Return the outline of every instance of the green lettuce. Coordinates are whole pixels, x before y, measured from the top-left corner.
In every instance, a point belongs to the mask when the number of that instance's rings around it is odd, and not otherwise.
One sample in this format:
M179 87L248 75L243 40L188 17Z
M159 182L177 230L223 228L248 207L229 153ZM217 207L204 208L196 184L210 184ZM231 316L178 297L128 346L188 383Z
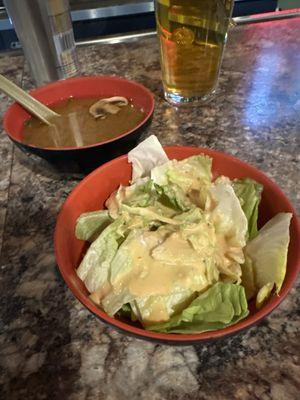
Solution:
M135 183L130 186L125 186L121 185L117 190L113 192L107 200L105 204L112 219L116 219L120 214L120 209L122 204L126 204L132 206L145 207L154 204L156 199L157 195L153 182L147 178L144 178Z
M206 211L211 214L211 218L216 228L217 233L225 236L229 238L232 246L239 247L244 247L246 243L246 237L248 226L247 219L242 209L239 201L232 187L230 180L224 177L220 177L215 181L210 190L210 196L206 204ZM244 261L242 256L242 259L234 259L239 263Z
M256 301L256 308L261 308L261 307L269 297L274 287L274 283L273 282L269 282L261 288L259 290L257 294Z
M125 211L136 210L139 208L151 209L155 212L162 214L165 216L172 216L176 214L176 212L188 210L195 207L189 199L180 188L174 185L159 186L150 179L144 179L130 186L120 186L119 189L112 194L106 203L110 216L115 219ZM142 214L148 212L144 211L141 211Z
M109 215L107 210L101 210L99 211L95 211L81 214L76 223L75 234L78 240L82 240L89 241L93 241L103 230L107 226L112 222L112 220Z
M240 264L244 263L244 254L243 249L246 244L246 237L248 225L246 217L242 209L239 201L232 187L230 180L224 177L219 177L212 185L207 200L205 208L205 212L214 228L218 238L216 244L219 256L217 262L219 270L221 274L222 281L230 283L240 283L242 273Z
M140 253L140 257L146 257L149 253L150 250L148 244L141 243L141 238L144 231L143 229L135 229L130 231L128 235L119 248L111 262L110 269L110 283L112 287L112 291L108 295L103 298L101 303L104 309L109 315L113 316L121 309L124 304L129 303L137 297L131 292L127 286L120 285L121 282L132 273L135 266L134 258L138 247ZM153 234L154 245L157 245L164 233L155 232L155 235Z
M148 180L144 183L136 184L126 188L128 194L125 198L122 203L127 205L131 207L147 207L154 204L158 196L156 189L152 180Z
M152 324L157 321L157 319L167 320L175 313L181 312L192 301L195 296L193 291L189 289L184 289L186 290L177 291L169 295L161 295L159 296L155 295L147 297L140 297L135 299L131 304L131 306L140 321L143 325ZM157 313L157 309L159 309L159 313Z
M205 227L205 221L198 229L197 234L195 230L198 224L190 224L174 220L183 225L181 230L181 225L163 225L151 233L146 229L132 230L119 248L111 263L110 274L110 282L113 290L102 301L103 308L110 315L114 315L128 301L136 311L142 321L150 321L153 316L153 307L160 305L164 315L170 317L178 306L195 292L205 289L218 280L219 274L218 270L212 259L212 254L214 250L211 238L206 236ZM167 292L158 285L141 293L131 289L131 279L144 274L146 265L159 271L168 271L177 270L181 271L181 279L171 281ZM199 237L197 246L202 248L200 255L189 241L190 236L194 236L196 233ZM201 247L200 241L204 241ZM180 251L177 250L180 245Z
M135 184L127 188L126 189L127 196L125 198L122 203L131 207L146 207L153 206L158 208L161 205L180 211L186 211L190 209L194 206L189 199L182 190L178 187L174 185L169 185L161 186L154 184L153 180L149 179L145 183L139 184Z
M244 264L241 265L242 276L241 279L241 283L245 289L247 299L249 300L253 298L257 292L257 288L256 287L254 269L252 260L247 256L246 255Z
M174 216L174 218L176 221L180 221L184 223L185 224L198 224L204 221L203 212L204 211L197 207L194 208L186 212L184 212Z
M129 214L130 215L136 215L144 218L149 221L157 221L168 224L173 225L178 225L182 222L177 221L172 218L175 214L173 210L167 208L162 205L158 207L130 207L125 204L121 204L121 211Z
M114 257L121 241L124 240L124 236L126 229L125 218L119 218L105 228L103 232L99 236L90 246L81 263L77 270L77 274L79 277L85 284L90 293L100 290L108 281L108 277L110 266L110 264Z
M190 200L193 203L197 206L204 208L208 191L210 187L212 179L212 174L211 170L212 166L212 160L209 156L203 155L195 155L180 161L174 160L170 161L165 164L154 168L151 172L151 179L157 184L161 186L171 185L179 187Z
M146 326L146 329L159 332L178 333L197 333L224 328L233 324L247 316L249 312L244 288L239 285L223 283L219 282L214 285L203 293L198 296L194 301L179 314L171 317L169 321Z
M248 221L248 236L250 240L256 236L258 231L257 226L258 214L258 210L259 204L261 200L261 194L264 186L254 180L247 178L244 179L235 179L232 183L235 192L241 204L243 210L245 214Z
M265 224L260 230L255 238L248 243L245 250L246 256L250 258L252 263L255 279L255 283L257 291L268 284L271 284L266 287L270 288L272 283L275 284L277 295L280 290L285 277L286 271L288 247L290 238L289 233L289 227L292 214L290 213L279 213Z
M124 289L124 290L118 293L111 291L103 298L101 300L101 305L104 311L109 315L113 317L114 315L120 311L125 304L132 302L135 298L130 292L128 289Z
M248 315L247 300L256 296L256 304L259 308L273 292L279 293L286 273L286 269L291 213L280 213L257 232L258 209L263 186L248 178L231 180L226 177L219 177L212 183L212 159L204 154L196 155L180 161L169 159L155 136L151 136L130 152L127 159L132 163L132 180L130 186L120 186L106 201L107 210L82 214L77 221L75 235L82 240L89 240L91 244L76 272L91 294L90 298L110 316L139 320L146 329L160 332L189 333L220 329L233 324Z
M184 192L179 186L170 184L166 185L160 186L156 184L156 191L160 194L159 201L163 204L176 210L187 211L195 207L194 205Z
M118 189L111 194L107 200L106 199L105 205L107 208L109 214L112 219L117 219L120 213L119 214L120 207L123 201L126 196L126 187L125 187L121 185Z

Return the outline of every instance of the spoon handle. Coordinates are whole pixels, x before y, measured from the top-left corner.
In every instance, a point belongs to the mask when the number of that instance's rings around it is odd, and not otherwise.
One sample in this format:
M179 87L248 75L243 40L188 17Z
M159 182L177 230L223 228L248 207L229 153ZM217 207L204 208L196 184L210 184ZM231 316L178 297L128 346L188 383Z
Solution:
M38 118L45 123L49 125L53 122L50 121L55 117L58 117L59 115L37 100L31 96L26 92L9 80L4 77L4 76L0 74L0 90L1 90L21 105L32 114Z

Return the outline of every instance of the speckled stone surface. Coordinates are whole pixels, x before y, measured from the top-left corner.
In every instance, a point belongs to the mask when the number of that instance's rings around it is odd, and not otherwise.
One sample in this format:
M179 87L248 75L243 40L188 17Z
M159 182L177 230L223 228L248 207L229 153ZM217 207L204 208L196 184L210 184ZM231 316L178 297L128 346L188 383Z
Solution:
M218 400L231 399L252 400L297 400L300 390L300 334L299 293L295 287L280 307L260 324L237 336L212 343L183 347L173 347L150 343L125 336L102 324L73 298L57 271L53 250L52 236L58 210L69 192L81 178L81 174L64 172L36 158L27 156L12 146L5 136L0 134L0 236L2 243L0 270L1 315L0 350L0 399L107 400L177 400ZM260 168L279 184L299 211L300 53L300 18L238 27L232 31L225 55L218 93L212 102L201 107L176 110L163 101L156 37L121 44L83 47L78 50L83 74L114 74L137 80L154 92L156 103L155 115L148 134L155 133L164 144L181 144L210 147L228 152ZM32 86L21 57L0 57L0 71L28 89ZM8 103L1 95L0 108L2 114Z
M13 156L14 149L11 142L2 131L2 125L1 123L0 146L0 156L1 160L0 179L0 250L2 246L2 241L5 222L6 217L8 194ZM0 57L0 73L4 75L9 79L20 85L22 80L24 60L23 56L12 56L10 57ZM8 106L12 102L4 93L0 93L0 112L2 116Z

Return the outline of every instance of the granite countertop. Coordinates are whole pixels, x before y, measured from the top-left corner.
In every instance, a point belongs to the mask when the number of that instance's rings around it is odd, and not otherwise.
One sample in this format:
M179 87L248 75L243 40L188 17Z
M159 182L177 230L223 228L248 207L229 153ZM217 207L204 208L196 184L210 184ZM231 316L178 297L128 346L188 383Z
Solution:
M294 400L299 397L300 387L299 297L295 287L281 305L260 324L236 336L215 342L184 347L160 345L128 337L102 324L73 297L57 271L52 240L56 217L61 205L70 191L82 177L80 173L70 173L56 168L37 158L26 156L0 133L0 218L1 274L0 399L103 400L135 399L148 400L204 399L217 400L225 399ZM300 18L235 27L232 31L226 51L217 95L211 103L194 109L174 109L162 99L157 41L155 37L111 45L96 45L78 48L83 74L114 74L133 79L145 85L155 94L156 108L152 124L147 134L156 134L164 144L180 144L209 147L230 153L261 169L280 185L299 211L300 52ZM23 57L17 55L0 57L0 72L26 89L33 87ZM8 100L0 94L1 115L8 106Z

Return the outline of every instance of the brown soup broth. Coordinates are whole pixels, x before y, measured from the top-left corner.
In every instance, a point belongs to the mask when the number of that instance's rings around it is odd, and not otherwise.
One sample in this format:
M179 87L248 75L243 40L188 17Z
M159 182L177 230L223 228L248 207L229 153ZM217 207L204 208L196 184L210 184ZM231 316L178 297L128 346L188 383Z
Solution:
M120 111L116 114L110 114L104 119L95 119L89 112L89 107L101 98L70 98L51 107L51 108L61 116L54 119L53 124L49 126L43 123L34 117L31 118L25 122L22 134L23 138L23 143L42 148L77 147L99 143L113 139L136 127L144 119L144 112L129 102L129 104L120 108Z

